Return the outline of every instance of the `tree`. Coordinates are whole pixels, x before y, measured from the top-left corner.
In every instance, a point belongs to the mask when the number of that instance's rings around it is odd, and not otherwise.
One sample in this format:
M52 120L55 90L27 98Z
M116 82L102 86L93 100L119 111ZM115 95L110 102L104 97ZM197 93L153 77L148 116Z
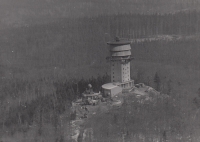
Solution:
M200 87L197 92L199 97L200 97Z
M160 87L161 81L159 76L157 72L156 71L154 78L154 82L156 86L156 90L159 91L160 91Z
M172 90L172 86L171 83L172 85L172 80L170 79L167 83L167 87L168 87L167 92L168 96L171 92Z
M137 73L137 76L136 83L140 83L146 81L144 80L145 70L143 69L139 69Z

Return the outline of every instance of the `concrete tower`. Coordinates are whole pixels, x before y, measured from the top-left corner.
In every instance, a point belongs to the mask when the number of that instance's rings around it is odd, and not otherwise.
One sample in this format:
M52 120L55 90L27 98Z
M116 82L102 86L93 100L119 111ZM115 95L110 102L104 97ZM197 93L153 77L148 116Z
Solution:
M132 60L131 53L131 45L130 47L131 42L129 41L124 40L120 40L117 38L116 37L116 41L112 42L108 42L110 53L110 57L106 58L110 60L111 72L111 82L115 84L121 84L121 87L124 88L129 88L133 86L134 82L130 77L130 61Z
M104 96L108 96L112 97L120 93L130 91L134 86L134 80L131 80L130 75L130 62L132 58L131 55L131 45L130 47L131 42L129 41L124 40L120 40L117 38L116 37L116 41L110 42L107 43L109 47L110 52L110 56L106 59L110 61L111 71L111 83L107 83L102 85L102 89L103 93Z

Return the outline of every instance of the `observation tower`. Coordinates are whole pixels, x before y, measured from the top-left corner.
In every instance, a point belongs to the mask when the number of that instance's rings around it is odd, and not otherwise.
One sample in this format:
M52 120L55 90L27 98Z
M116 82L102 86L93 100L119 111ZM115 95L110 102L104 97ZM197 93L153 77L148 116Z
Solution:
M123 40L118 39L120 38L116 38L116 40L112 42L108 42L110 52L110 56L106 58L110 61L111 73L111 82L114 83L120 83L122 88L128 88L133 86L134 82L130 77L130 63L133 58L131 55L131 45L130 47L131 41Z
M121 40L118 38L116 38L115 41L109 42L107 43L109 47L110 52L110 56L106 58L109 62L110 61L111 79L111 83L105 84L102 86L103 90L108 91L111 86L117 86L122 88L122 90L127 90L131 89L134 85L134 80L131 80L130 75L130 63L133 58L131 55L131 45L130 47L131 41L125 40ZM111 92L111 96L113 96L112 94Z

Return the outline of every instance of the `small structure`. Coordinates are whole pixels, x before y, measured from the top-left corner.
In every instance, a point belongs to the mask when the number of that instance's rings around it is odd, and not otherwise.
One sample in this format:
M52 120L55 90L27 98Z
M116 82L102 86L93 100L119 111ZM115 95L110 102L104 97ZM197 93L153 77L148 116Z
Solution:
M86 89L86 91L82 93L82 102L83 102L90 105L94 105L98 104L99 100L103 97L102 96L100 92L98 93L93 92L92 87L92 86L90 83L88 86L89 89Z
M117 94L122 92L122 87L115 85L112 83L108 83L103 85L102 86L104 97L112 97L116 95Z
M96 100L100 98L101 94L99 93L93 93L95 92L89 94L83 93L82 94L83 99L82 97L83 100L89 99Z

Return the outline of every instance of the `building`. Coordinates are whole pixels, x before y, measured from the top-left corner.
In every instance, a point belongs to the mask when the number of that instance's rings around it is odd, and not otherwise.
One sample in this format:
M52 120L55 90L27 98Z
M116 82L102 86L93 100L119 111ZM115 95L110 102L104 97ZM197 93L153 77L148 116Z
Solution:
M107 43L109 47L110 52L110 56L106 58L109 62L110 60L111 74L111 83L105 84L102 87L103 91L107 93L109 89L110 91L111 96L113 96L113 94L111 92L113 92L112 89L116 88L112 86L120 87L122 88L121 91L124 90L130 90L134 85L134 80L131 80L130 75L130 61L133 59L131 55L131 45L130 47L131 42L126 40L119 40L117 37L116 41L110 42ZM116 89L119 90L120 92L120 89ZM117 92L115 91L114 91L115 93Z
M103 85L102 85L104 97L108 97L108 96L112 97L121 92L122 92L122 87L114 85L113 83L108 83Z

